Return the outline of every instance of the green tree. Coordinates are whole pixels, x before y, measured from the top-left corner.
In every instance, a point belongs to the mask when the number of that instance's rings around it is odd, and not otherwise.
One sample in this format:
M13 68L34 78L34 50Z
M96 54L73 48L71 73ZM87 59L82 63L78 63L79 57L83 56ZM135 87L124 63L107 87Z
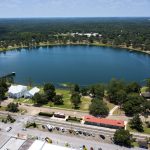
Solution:
M92 99L92 102L90 106L89 107L90 114L94 116L107 116L109 112L109 108L107 106L102 100L95 98L96 99Z
M123 110L125 111L126 115L130 116L134 116L133 115L141 113L143 110L143 105L145 101L143 98L144 97L138 96L140 95L136 93L132 93L127 96L127 100L123 105Z
M14 123L16 120L9 114L8 113L7 120L7 121L11 121L9 122Z
M82 96L87 96L88 94L88 88L84 87L85 88L81 88L81 92Z
M132 137L129 131L128 130L120 129L118 131L117 129L114 135L114 138L113 139L115 144L122 146L131 147L132 139Z
M5 89L2 87L0 87L0 103L5 97Z
M33 98L34 104L35 104L44 105L42 104L47 104L48 102L48 100L47 95L38 93L37 93L33 96L32 100Z
M125 90L120 90L116 92L116 103L121 106L126 100L127 96L127 94Z
M9 103L7 106L6 110L10 112L18 112L19 111L18 106L18 104L13 103Z
M143 104L143 115L144 115L148 116L150 113L150 101L145 101Z
M5 93L7 92L8 88L8 86L5 79L0 79L0 104L1 106L1 101L5 99Z
M54 85L50 83L46 83L44 86L43 91L44 89L44 92L51 90L51 91L55 91L55 86Z
M78 108L80 103L81 103L81 97L78 92L74 92L73 94L72 92L71 99L71 103L73 104L75 109L77 109Z
M122 81L114 79L112 79L108 85L107 90L108 96L108 100L113 103L118 104L118 101L120 101L118 98L118 94L117 96L118 91L125 91L126 87L126 84Z
M6 79L0 79L0 87L3 87L5 92L7 92L8 88L8 86L6 82Z
M148 88L150 93L150 79L147 79L146 81L146 85Z
M92 97L96 98L94 97L99 98L105 97L104 96L104 86L101 84L95 84L97 85L92 85L89 89L90 93L92 96Z
M61 95L56 95L54 98L54 104L57 105L62 105L64 103L63 98L63 96Z
M53 97L54 98L56 94L55 90L55 86L53 84L49 83L48 83L44 85L44 92L47 97L48 100L53 101Z
M140 115L136 115L130 120L129 124L132 129L135 129L140 132L143 132L143 124L139 116Z
M136 82L132 82L128 84L126 88L127 93L139 93L140 91L141 86L137 83Z
M73 90L73 92L80 92L80 88L78 84L75 84Z

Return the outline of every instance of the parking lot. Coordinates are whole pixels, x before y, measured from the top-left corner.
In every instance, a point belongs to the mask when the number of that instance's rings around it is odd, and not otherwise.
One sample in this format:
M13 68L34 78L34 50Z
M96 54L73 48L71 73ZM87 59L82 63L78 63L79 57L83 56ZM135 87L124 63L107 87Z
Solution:
M112 143L112 141L111 137L110 137L106 135L95 133L91 132L93 131L86 132L88 131L79 130L71 128L67 128L58 126L54 126L49 124L45 125L43 125L39 126L39 130L46 132L48 132L58 134L64 135L73 136L80 138L89 139L87 140L92 140L100 142L103 142Z

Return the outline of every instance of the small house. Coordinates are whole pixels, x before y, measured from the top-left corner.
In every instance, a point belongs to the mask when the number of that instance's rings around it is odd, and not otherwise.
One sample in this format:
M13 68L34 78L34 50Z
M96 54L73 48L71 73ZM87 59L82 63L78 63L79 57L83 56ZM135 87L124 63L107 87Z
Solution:
M23 97L24 95L27 91L27 86L19 85L12 85L9 87L8 94L10 98L16 98L17 99Z
M25 98L31 98L37 93L41 90L40 89L36 87L32 88L29 92L28 90L24 95Z

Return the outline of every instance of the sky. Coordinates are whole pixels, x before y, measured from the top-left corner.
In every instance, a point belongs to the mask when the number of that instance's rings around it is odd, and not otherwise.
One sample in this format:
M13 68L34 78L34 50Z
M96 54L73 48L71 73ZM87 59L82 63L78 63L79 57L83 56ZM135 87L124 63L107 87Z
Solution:
M150 17L150 0L0 0L0 18L23 18L42 17L144 17Z

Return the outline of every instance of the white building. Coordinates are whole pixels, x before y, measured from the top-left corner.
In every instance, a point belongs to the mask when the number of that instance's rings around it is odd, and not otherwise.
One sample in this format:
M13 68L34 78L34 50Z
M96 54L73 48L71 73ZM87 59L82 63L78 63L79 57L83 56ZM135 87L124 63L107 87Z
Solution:
M37 93L41 90L40 89L36 87L32 88L29 92L28 90L24 95L25 98L31 98Z
M36 140L31 146L28 150L76 150L72 148L70 148L64 147L51 144L48 144L48 143L44 141Z
M23 97L24 95L27 91L27 86L19 85L11 85L9 88L8 93L9 97L14 98L18 98L16 99Z

